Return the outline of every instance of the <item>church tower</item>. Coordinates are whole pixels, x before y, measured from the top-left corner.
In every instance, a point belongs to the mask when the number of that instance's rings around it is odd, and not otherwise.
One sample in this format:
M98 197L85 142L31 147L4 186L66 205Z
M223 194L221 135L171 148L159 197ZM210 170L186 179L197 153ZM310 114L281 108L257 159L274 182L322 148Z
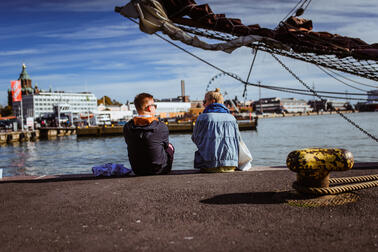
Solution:
M32 81L28 74L26 70L26 66L24 63L22 66L22 71L18 79L19 80L21 81L22 95L33 94Z
M32 94L35 93L39 93L38 87L37 86L36 90L32 88L32 81L26 70L26 65L24 64L22 64L22 70L19 76L18 80L22 81L21 82L21 85L22 95ZM12 95L12 93L10 89L8 89L8 104L9 106L13 106ZM36 91L38 92L35 92Z

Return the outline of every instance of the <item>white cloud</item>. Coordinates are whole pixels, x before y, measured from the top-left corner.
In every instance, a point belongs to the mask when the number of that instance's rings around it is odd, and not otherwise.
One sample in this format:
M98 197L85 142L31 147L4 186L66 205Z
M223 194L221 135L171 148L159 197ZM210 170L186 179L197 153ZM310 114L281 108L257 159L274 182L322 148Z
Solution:
M75 28L75 30L74 31L70 30L64 31L57 33L47 33L43 36L48 38L71 39L99 39L119 37L127 35L125 27L122 25L109 25L100 27L96 26L89 26L82 28Z
M20 50L16 50L4 51L0 51L0 56L10 56L17 55L34 54L43 53L43 50L31 49L22 49Z
M32 2L27 0L14 0L10 1L8 0L4 0L0 2L0 7L5 8L16 8L20 11L27 12L38 12L42 9L52 12L106 12L113 11L116 4L121 6L127 3L127 1L111 0L104 1L100 0L85 0L79 1L71 0L59 1L55 1L33 0Z

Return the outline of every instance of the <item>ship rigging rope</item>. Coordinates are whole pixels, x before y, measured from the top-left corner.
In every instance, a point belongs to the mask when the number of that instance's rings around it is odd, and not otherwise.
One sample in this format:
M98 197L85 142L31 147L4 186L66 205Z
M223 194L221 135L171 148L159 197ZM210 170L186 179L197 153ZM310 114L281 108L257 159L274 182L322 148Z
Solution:
M295 91L295 89L293 90L290 88L273 87L271 86L261 85L249 83L246 85L251 85L256 87L260 87L277 91L295 94L299 94L309 96L314 96L313 94L306 90L300 91ZM322 95L322 98L329 98L345 100L349 100L364 101L369 101L374 99L364 99L348 97L349 98L337 96ZM324 90L323 93L328 93L325 91ZM316 91L318 92L322 92L322 91Z
M234 74L229 73L209 62L181 47L157 33L154 33L155 35L177 48L183 51L208 65L229 76L237 80L238 80L244 84L248 84L253 85L255 84L248 83L242 80L241 78ZM285 65L272 53L270 54L290 73L301 83L317 97L322 100L322 97L320 96L297 76ZM340 112L340 111L336 110L337 115L338 114L347 121L362 132L377 142L378 142L378 139L355 123ZM128 19L137 24L139 23L135 21L127 16ZM259 86L261 85L256 85Z
M357 60L350 56L345 56L341 58L336 55L331 54L333 53L318 55L310 52L304 53L297 53L292 50L285 50L266 43L256 42L246 47L257 48L263 51L276 54L317 65L351 74L373 80L378 81L378 62L373 60ZM211 39L214 39L224 41L230 41L238 37L233 35L216 31L209 30L201 28L196 28L175 24L178 27L186 32Z
M301 9L303 10L303 13L305 11L311 2L313 0L300 0L289 12L281 21L282 22L288 18L290 16L294 16L295 10ZM307 4L304 8L304 6L306 3L307 1ZM297 8L299 5L301 6L297 9ZM302 1L302 5L301 3Z
M313 96L312 92L308 90L304 89L290 88L286 87L282 87L270 85L262 85L254 83L246 82L242 82L246 85L249 85L257 87L262 87L268 89L281 90L279 91L285 92L296 91L305 94ZM344 95L359 96L366 96L366 93L349 93L343 92L325 91L317 90L317 93L332 94ZM369 99L351 98L347 98L339 96L332 96L332 98L344 99L348 99L364 101L374 101L377 99ZM209 82L207 86L206 91L208 91L210 84L217 78L222 76L223 75L227 75L222 72L221 73L214 76L213 77Z
M264 85L251 83L249 82L243 81L241 77L237 76L236 74L230 73L214 65L192 53L172 42L160 35L156 33L155 34L155 35L174 46L197 59L214 68L221 72L224 75L226 75L237 80L241 82L245 85L247 85L269 89L282 92L297 94L310 96L314 96L313 95L309 90L289 88L274 86ZM345 97L335 96L330 96L324 95L321 97L325 98L329 98L340 99L345 100L346 98ZM346 94L344 93L336 92L322 91L316 91L320 93L339 94ZM368 99L352 98L351 97L347 100L368 101L372 99ZM366 94L356 93L348 93L348 95L361 95L366 96ZM211 83L210 81L207 86L206 91L208 91ZM212 80L216 77L221 75L218 74L212 78Z
M335 94L346 95L344 94L359 96L366 96L366 94L360 93L351 93L339 92L325 91L321 91L317 90L318 93ZM281 88L287 90L299 91L302 92L311 93L312 96L313 94L311 92L311 91L303 89L297 89L293 88L281 87L270 86L270 87L275 88ZM373 99L357 99L360 100L375 100ZM344 97L342 98L344 99L346 98ZM339 97L341 98L343 97Z
M333 78L341 83L354 89L362 91L367 92L367 90L361 89L353 86L339 79L330 73L324 68L320 66L316 65L319 69L329 76Z
M288 13L281 21L281 22L285 20L290 16L292 16L294 12L301 3L303 0L299 0L299 1Z
M250 76L250 75L252 71L256 57L257 56L258 48L255 50L254 51L254 56L250 67L246 81L248 84ZM242 97L246 97L247 89L247 84L244 84L244 89Z
M354 177L335 178L329 179L330 185L335 184L342 184L342 185L333 186L327 187L309 187L303 186L294 181L293 188L302 193L317 195L317 196L324 195L333 195L346 192L357 190L365 189L378 186L378 174L373 174L375 175L370 175ZM350 183L348 184L343 184L344 183Z
M276 56L272 53L271 52L272 57L283 67L296 79L309 90L317 97L320 99L322 99L322 98L316 91L312 89L292 71ZM368 132L364 129L362 128L350 119L340 112L341 111L336 110L336 113L340 115L340 116L351 124L365 134L374 140L378 143L378 139L373 135Z
M248 85L256 87L261 87L266 89L270 89L276 91L289 93L298 94L309 96L313 96L312 92L308 90L302 89L283 87L268 85L264 85L253 83L247 82L243 82L244 85ZM375 101L375 99L365 99L349 97L348 98L339 96L336 96L322 95L323 98L331 98L345 100L368 101ZM366 94L362 93L353 93L337 92L323 91L317 90L317 93L332 94L348 95L355 96L366 96ZM206 88L206 92L209 91L210 86L213 82L213 81L219 77L225 76L225 75L229 76L224 71L212 77L210 81L208 83ZM239 82L241 78L237 76Z
M247 82L247 83L242 81L243 84L246 85L268 89L281 92L296 94L304 95L309 96L313 96L313 94L309 90L291 88L274 86L264 85L253 83ZM373 99L365 99L349 97L348 98L339 96L322 95L323 98L329 98L345 100L366 101L376 101ZM218 74L213 77L209 82L206 88L206 91L209 91L209 88L212 83L214 79L226 74L222 72L221 74ZM346 93L338 92L321 91L317 91L318 93L333 94L339 94L346 95ZM366 96L366 94L354 93L347 93L347 95L361 95ZM236 79L241 82L240 77L236 76L236 77L232 77Z
M360 81L353 80L344 76L345 75L341 75L341 74L334 71L330 69L328 69L328 71L333 73L334 74L339 76L340 77L352 82L356 84L362 85L368 87L377 88L378 90L378 86L371 85L364 83L358 82Z

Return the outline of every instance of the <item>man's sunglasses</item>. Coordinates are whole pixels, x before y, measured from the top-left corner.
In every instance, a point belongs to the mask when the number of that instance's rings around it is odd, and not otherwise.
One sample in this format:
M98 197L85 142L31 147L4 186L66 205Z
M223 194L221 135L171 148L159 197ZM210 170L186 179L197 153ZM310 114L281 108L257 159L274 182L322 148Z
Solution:
M157 109L157 104L152 104L148 105L144 108L147 108L151 106L152 106L156 107L154 108Z

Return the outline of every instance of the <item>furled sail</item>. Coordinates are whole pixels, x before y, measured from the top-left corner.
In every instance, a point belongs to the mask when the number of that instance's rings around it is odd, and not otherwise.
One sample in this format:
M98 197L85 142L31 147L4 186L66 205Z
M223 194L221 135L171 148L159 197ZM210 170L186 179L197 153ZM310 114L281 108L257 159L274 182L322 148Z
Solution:
M166 34L172 39L179 40L186 44L208 50L222 50L229 53L241 46L253 47L270 53L282 55L326 67L378 81L378 43L369 44L358 38L352 38L326 32L316 32L312 30L312 21L295 17L290 17L279 25L276 29L261 28L258 24L250 25L244 25L240 19L228 18L223 14L214 14L208 4L197 5L194 0L133 0L123 7L116 7L116 11L127 17L139 18L140 30L150 34L160 31ZM226 41L222 43L210 44L200 40L197 36Z

